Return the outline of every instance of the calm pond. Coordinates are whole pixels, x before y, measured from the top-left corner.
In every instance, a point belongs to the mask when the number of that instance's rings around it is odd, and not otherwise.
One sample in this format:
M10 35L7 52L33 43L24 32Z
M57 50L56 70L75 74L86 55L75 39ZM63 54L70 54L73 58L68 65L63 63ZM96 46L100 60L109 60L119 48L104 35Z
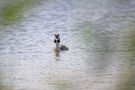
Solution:
M128 45L131 40L130 34L135 33L135 31L128 29L135 24L135 0L42 0L37 2L36 6L31 8L31 10L25 12L23 16L20 21L14 24L7 26L0 25L0 90L133 90L134 86L134 82L135 78L133 78L134 74L134 55L131 55L131 52L135 53L133 49L129 49ZM68 46L69 50L61 52L56 55L53 50L55 46L54 41L53 43L55 33L59 33L61 38L61 44Z

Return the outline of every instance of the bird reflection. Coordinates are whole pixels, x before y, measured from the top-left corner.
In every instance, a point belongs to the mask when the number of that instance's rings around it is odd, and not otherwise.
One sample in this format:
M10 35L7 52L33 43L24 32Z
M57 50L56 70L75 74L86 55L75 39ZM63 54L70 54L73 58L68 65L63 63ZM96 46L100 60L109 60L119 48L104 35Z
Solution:
M54 37L55 35L54 40L54 42L56 46L54 49L53 49L55 54L56 60L59 60L60 55L60 51L68 51L69 48L65 45L59 44L61 43L60 36L59 34L55 34Z
M54 55L56 60L59 61L60 59L60 50L54 49Z

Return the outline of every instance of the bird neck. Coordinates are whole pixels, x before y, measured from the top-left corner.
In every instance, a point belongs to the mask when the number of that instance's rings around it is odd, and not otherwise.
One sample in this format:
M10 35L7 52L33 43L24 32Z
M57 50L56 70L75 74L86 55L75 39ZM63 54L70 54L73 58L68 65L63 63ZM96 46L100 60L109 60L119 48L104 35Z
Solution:
M56 48L59 48L59 44L60 43L56 42Z

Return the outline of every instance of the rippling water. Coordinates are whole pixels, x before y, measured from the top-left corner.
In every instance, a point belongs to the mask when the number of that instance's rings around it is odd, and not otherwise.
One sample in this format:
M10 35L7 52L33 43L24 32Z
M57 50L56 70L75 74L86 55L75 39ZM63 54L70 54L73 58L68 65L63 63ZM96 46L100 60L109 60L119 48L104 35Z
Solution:
M131 79L132 84L129 83L132 76L132 68L131 64L129 60L130 58L127 46L129 40L128 35L131 31L127 29L130 24L134 24L135 18L135 0L49 0L43 0L38 2L37 6L32 9L28 12L24 14L24 18L20 19L20 22L9 26L1 26L0 35L0 90L109 90L107 89L116 90L130 90L134 87L133 83ZM53 51L55 44L53 43L54 35L55 33L59 33L61 37L61 43L69 47L69 51L61 52L57 56Z

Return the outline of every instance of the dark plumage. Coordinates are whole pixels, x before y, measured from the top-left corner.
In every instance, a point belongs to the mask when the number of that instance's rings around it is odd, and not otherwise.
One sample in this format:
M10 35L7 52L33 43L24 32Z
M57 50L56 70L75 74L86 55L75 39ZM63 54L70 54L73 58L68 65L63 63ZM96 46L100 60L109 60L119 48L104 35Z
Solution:
M57 42L60 43L60 39L59 34L55 34L54 44L55 43Z
M68 49L69 48L64 45L60 45L60 47L59 47L61 51L68 50Z

